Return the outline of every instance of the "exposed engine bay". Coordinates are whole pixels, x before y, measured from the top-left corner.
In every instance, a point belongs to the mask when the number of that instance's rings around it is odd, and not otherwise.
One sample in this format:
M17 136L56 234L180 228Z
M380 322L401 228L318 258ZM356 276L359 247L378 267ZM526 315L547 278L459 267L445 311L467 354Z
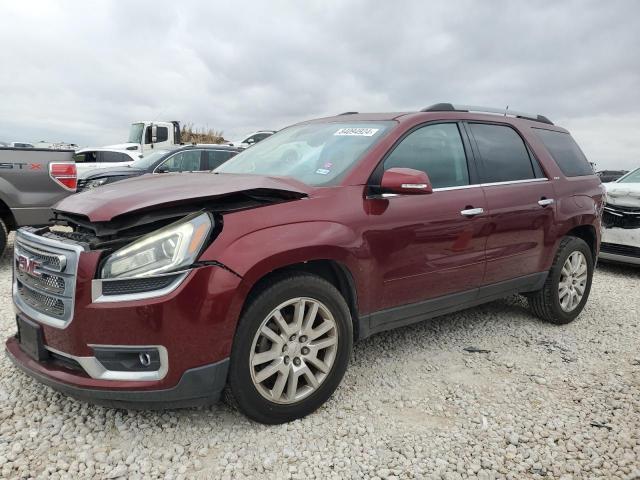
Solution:
M102 249L110 251L117 249L143 236L181 219L195 212L209 212L213 215L215 224L213 237L222 229L224 214L231 212L271 205L301 198L307 195L283 190L257 189L232 193L227 195L158 208L125 213L105 222L92 222L86 216L62 211L54 210L53 226L37 230L39 235L61 237L89 246L90 250Z

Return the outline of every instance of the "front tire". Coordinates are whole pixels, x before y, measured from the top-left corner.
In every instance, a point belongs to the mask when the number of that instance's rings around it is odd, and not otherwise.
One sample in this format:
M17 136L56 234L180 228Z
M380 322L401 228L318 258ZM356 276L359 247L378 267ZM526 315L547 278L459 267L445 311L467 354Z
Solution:
M340 293L332 284L317 276L301 273L295 273L279 278L253 295L245 309L238 326L233 345L229 369L228 390L232 397L232 403L249 418L265 424L279 424L303 417L313 412L328 400L341 381L347 367L353 343L352 322L348 306Z
M527 296L530 307L537 316L546 321L557 324L567 324L574 320L582 311L588 299L592 282L594 266L592 252L586 242L580 238L568 236L562 239L550 270L544 285L540 290L532 293Z

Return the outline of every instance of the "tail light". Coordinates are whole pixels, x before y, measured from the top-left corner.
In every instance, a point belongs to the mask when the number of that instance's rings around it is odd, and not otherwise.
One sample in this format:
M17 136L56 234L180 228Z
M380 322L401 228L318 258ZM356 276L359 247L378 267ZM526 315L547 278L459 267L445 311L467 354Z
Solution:
M67 190L75 191L77 187L77 171L75 163L68 163L70 162L60 163L53 162L49 164L49 171L51 178Z

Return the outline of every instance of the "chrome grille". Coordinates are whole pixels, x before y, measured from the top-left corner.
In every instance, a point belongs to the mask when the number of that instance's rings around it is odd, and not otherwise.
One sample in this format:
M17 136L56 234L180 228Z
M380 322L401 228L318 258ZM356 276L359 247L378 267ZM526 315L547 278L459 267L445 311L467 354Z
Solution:
M65 306L62 300L39 292L31 289L22 284L18 283L18 292L22 299L31 306L41 312L58 317L63 317L65 313Z
M20 243L20 249L30 257L40 262L44 268L48 268L55 271L59 272L63 270L67 259L63 256L58 254L50 254L37 248L34 248L24 243Z
M80 245L37 235L34 229L26 227L17 231L14 247L14 286L13 295L16 306L28 316L40 322L60 328L66 327L73 317L76 278L79 256L84 249Z
M628 229L633 229L640 228L640 208L636 207L626 207L609 204L607 204L604 208L602 220L603 226L610 228L614 227Z
M51 275L46 273L42 273L37 277L26 274L20 271L17 263L14 267L16 271L16 276L21 283L33 288L56 294L64 294L66 284L64 278L56 275Z

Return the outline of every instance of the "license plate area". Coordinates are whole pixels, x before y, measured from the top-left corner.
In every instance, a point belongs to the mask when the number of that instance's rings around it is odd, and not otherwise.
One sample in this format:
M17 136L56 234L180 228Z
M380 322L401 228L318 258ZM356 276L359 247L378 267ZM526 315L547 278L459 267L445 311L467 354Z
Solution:
M46 360L50 356L44 346L42 326L30 320L18 316L17 318L18 334L20 349L35 360L40 362Z

